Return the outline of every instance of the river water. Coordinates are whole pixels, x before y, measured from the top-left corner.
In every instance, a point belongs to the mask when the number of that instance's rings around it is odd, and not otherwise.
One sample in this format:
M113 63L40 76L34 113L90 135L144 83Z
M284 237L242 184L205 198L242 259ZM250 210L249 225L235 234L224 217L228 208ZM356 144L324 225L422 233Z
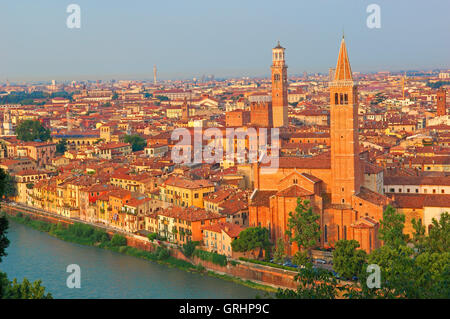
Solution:
M224 298L254 298L257 294L262 295L259 291L234 283L203 275L188 272L149 261L93 247L80 245L63 241L10 220L10 226L7 235L11 243L7 250L8 256L4 257L0 266L0 270L7 273L9 280L16 278L21 281L25 277L31 281L41 279L47 291L51 292L54 298ZM66 281L70 273L66 273L66 267L71 264L78 264L81 269L81 288L67 288Z

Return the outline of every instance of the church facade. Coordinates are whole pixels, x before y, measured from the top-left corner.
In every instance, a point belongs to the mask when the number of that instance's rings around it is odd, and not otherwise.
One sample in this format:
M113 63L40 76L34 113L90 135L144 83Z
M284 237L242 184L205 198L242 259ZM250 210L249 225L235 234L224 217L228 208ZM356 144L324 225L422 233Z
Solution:
M329 84L330 94L330 134L331 152L323 153L312 158L290 157L280 157L277 173L264 174L264 164L253 163L254 190L250 198L249 211L249 226L260 226L269 229L271 240L275 243L279 238L283 238L285 243L290 242L285 234L290 213L295 211L298 198L309 200L314 211L320 215L320 227L321 231L320 246L324 248L332 247L339 239L358 240L361 248L369 252L379 247L378 231L384 210L390 202L389 198L364 186L364 168L367 166L359 156L358 123L358 88L353 79L344 38L342 38L338 59L334 75ZM284 48L278 45L273 51L272 82L273 127L287 127L287 99L284 101L284 95L287 90L287 78L284 60ZM298 249L295 244L288 245L287 253L292 256ZM283 59L282 63L277 59Z

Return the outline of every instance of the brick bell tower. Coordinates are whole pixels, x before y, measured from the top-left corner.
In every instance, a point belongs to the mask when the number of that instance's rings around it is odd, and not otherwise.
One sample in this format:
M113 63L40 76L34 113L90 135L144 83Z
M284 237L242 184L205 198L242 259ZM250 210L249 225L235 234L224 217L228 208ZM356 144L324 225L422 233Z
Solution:
M443 88L442 88L438 90L437 95L437 116L444 116L447 114L446 105L446 90Z
M358 94L357 87L353 80L351 68L348 57L345 41L343 36L341 43L340 50L333 80L329 83L330 91L331 148L332 194L332 204L338 204L351 205L352 201L352 195L359 193L361 184L361 170L359 158L358 119Z
M273 123L273 127L287 127L289 122L288 121L288 99L287 90L288 86L287 79L287 66L285 63L285 48L281 47L280 43L278 41L278 45L272 50L273 54L273 62L271 67L272 77L272 107Z

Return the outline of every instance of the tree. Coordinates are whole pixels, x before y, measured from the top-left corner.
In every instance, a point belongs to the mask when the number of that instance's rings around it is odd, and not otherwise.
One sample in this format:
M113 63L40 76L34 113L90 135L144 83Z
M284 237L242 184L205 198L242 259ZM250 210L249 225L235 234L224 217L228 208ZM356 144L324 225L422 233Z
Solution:
M2 261L2 257L7 256L6 249L9 246L10 242L6 236L9 223L5 215L2 216L0 216L0 262Z
M13 177L7 172L1 168L0 169L0 202L4 197L8 197L13 196L16 194L16 184Z
M238 238L232 241L231 245L233 250L237 252L247 252L259 248L259 257L263 256L262 255L262 251L268 249L271 245L269 238L269 233L267 229L259 226L257 227L251 227L247 228L240 233Z
M295 242L301 250L306 250L308 258L311 258L311 249L316 246L320 238L319 223L318 223L320 216L314 212L308 199L303 201L300 197L297 200L297 206L294 213L290 212L288 220L286 233L291 243ZM299 253L296 259L305 259Z
M432 223L429 229L428 244L427 242L428 249L432 252L450 252L450 216L448 212L445 212L441 214L439 221L434 218L432 219Z
M45 292L45 287L41 286L42 282L40 279L31 284L28 279L24 278L22 283L19 283L16 278L6 286L6 290L4 287L4 295L0 297L7 299L53 299L52 294Z
M26 141L33 141L37 139L43 141L47 141L50 137L50 130L42 125L39 121L35 120L25 120L20 122L16 129L17 137L19 140Z
M64 153L67 149L67 141L66 139L62 139L57 143L56 148L56 152L59 154L64 154Z
M135 134L136 135L128 135L124 136L123 141L132 145L132 150L133 152L143 150L147 145L147 141L139 135Z
M333 253L333 269L338 273L345 278L351 278L355 276L359 277L361 273L366 262L367 256L366 252L360 249L356 249L360 247L359 243L355 240L340 240L336 242L335 249Z
M273 258L275 263L282 263L284 262L286 258L285 245L284 240L281 238L280 237L277 241L276 247L274 247L273 254Z
M187 257L191 257L193 253L194 252L196 247L199 243L196 241L187 241L187 243L183 244L183 246L182 250L185 256Z
M114 246L126 246L127 244L127 239L123 236L118 234L114 234L112 238L111 239L111 245Z
M154 96L160 101L167 101L170 99L166 96L158 95Z
M412 242L417 250L418 254L419 253L425 250L427 240L425 234L425 227L422 223L421 219L417 220L413 218L411 221L414 231L413 235Z
M276 293L275 297L279 299L335 299L337 296L339 291L337 279L326 269L316 268L308 261L303 268L299 269L299 272L294 279L299 282L297 290L285 289L279 289Z
M405 220L405 215L400 213L392 206L388 205L386 209L383 213L383 218L380 222L381 226L379 233L379 238L383 241L385 245L395 248L406 244L405 237L403 233L404 224Z

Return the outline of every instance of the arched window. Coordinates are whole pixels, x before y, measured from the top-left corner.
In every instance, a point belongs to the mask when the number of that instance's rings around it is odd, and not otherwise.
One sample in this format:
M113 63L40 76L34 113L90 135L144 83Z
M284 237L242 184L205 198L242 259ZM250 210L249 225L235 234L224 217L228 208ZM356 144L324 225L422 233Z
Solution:
M337 238L339 241L340 237L340 229L338 224L337 226Z
M348 104L348 94L344 94L344 104Z
M342 106L343 102L343 95L344 94L340 93L340 103Z
M338 93L335 93L335 103L336 105L339 104L338 95Z
M280 79L280 76L277 72L274 76L274 80L277 81L281 80Z
M327 233L327 225L325 225L324 228L324 242L328 242Z
M347 240L347 228L345 225L343 228L343 232L344 240Z

